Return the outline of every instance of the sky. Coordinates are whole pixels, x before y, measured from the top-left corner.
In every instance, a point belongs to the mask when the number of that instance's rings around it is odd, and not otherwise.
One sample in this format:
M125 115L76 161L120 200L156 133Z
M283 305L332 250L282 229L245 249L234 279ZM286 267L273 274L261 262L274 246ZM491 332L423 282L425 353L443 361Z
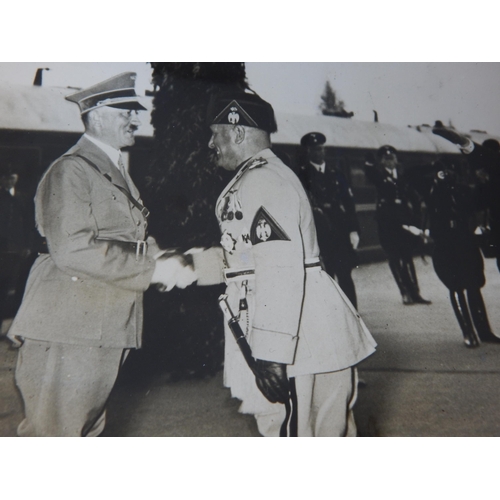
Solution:
M320 97L328 80L339 98L344 101L346 110L354 112L354 120L373 121L373 110L377 111L380 122L401 126L427 124L433 124L438 119L446 123L450 121L456 128L464 132L473 129L485 130L491 134L500 135L500 63L492 62L449 63L399 62L378 63L369 62L247 62L246 67L247 78L251 87L278 110L310 115L319 114ZM51 69L44 72L43 84L47 86L64 86L85 87L124 71L134 71L138 73L137 88L140 94L150 87L151 67L144 62L92 63L13 62L0 64L0 83L4 82L31 85L37 68L46 67Z

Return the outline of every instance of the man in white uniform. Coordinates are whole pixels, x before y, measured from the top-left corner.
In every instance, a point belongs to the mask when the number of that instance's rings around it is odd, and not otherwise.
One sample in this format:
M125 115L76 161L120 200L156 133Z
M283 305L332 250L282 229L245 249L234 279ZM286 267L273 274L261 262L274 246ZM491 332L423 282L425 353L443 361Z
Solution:
M255 94L238 92L216 96L209 107L209 118L212 134L209 145L217 154L218 166L237 173L219 197L216 210L221 232L221 246L192 255L199 286L227 282L228 305L236 315L256 361L252 371L249 367L228 327L226 332L224 381L234 396L242 400L241 412L254 414L261 434L265 436L354 436L356 431L352 410L356 397L356 376L355 365L375 351L376 344L360 317L336 283L320 266L319 251L311 206L298 178L271 150L270 134L277 130L272 106Z

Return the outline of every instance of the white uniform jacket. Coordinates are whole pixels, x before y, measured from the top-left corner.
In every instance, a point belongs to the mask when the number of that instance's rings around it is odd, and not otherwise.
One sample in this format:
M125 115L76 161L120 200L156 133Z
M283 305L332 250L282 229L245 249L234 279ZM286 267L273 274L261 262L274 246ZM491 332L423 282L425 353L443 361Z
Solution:
M221 248L212 248L193 255L199 286L226 282L230 305L234 313L240 313L240 324L247 337L254 357L265 360L286 363L288 375L293 376L342 370L356 364L374 352L376 344L359 315L336 283L319 265L319 251L311 207L304 189L295 174L275 156L270 149L265 149L244 164L219 197L216 207L216 214L221 230ZM233 390L233 395L244 400L244 384L240 375L245 366L237 345L226 329L225 381ZM243 378L248 378L251 372L247 371Z
M132 245L121 244L117 241L134 243L145 238L145 217L114 184L127 187L126 182L107 154L83 136L74 147L51 165L39 184L35 198L37 227L46 238L50 254L43 254L38 257L31 270L22 304L9 333L10 336L80 345L125 348L140 347L141 341L143 312L142 305L143 291L148 288L155 266L153 247L144 258L137 259ZM84 156L98 166L99 172L76 155ZM137 199L139 194L135 186L130 185L131 194Z

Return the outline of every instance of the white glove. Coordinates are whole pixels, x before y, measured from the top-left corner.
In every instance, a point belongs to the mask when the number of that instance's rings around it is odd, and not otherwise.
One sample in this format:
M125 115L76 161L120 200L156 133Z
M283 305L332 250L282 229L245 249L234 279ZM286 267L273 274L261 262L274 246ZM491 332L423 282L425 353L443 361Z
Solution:
M350 232L350 241L353 248L353 249L357 249L359 244L360 238L358 233L354 231L352 232Z
M421 236L423 235L423 231L420 229L414 226L402 225L403 228L411 233L416 236Z
M161 285L158 287L160 291L170 291L176 286L180 288L185 288L198 279L192 267L182 255L176 254L168 256L160 255L156 256L156 263L154 272L151 281L152 284L157 284Z

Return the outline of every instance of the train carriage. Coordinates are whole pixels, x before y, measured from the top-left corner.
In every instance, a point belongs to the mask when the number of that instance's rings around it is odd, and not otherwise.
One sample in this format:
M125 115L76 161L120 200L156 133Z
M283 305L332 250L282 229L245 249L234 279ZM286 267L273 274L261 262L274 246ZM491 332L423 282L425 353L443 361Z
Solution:
M435 160L439 155L453 155L457 161L463 161L454 146L438 136L433 135L429 126L399 127L378 122L368 122L328 116L306 116L277 111L278 132L272 136L274 149L292 169L296 170L300 161L300 138L305 134L312 131L322 132L327 138L326 151L327 159L335 161L349 179L353 188L361 231L361 240L359 250L360 262L366 262L383 256L379 245L374 217L376 194L374 189L365 178L363 166L367 154L373 153L383 144L390 144L398 150L398 157L405 166L423 165ZM34 194L39 179L50 163L71 147L83 132L83 127L76 107L63 97L74 92L74 88L11 85L1 84L0 89L0 159L1 163L12 162L20 171L19 188L29 194ZM131 174L137 177L140 166L150 161L154 131L149 119L144 117L136 139L136 144L127 155ZM488 138L500 139L479 131L473 131L469 134L475 141L482 142ZM144 103L150 113L153 106L152 97L144 97Z

